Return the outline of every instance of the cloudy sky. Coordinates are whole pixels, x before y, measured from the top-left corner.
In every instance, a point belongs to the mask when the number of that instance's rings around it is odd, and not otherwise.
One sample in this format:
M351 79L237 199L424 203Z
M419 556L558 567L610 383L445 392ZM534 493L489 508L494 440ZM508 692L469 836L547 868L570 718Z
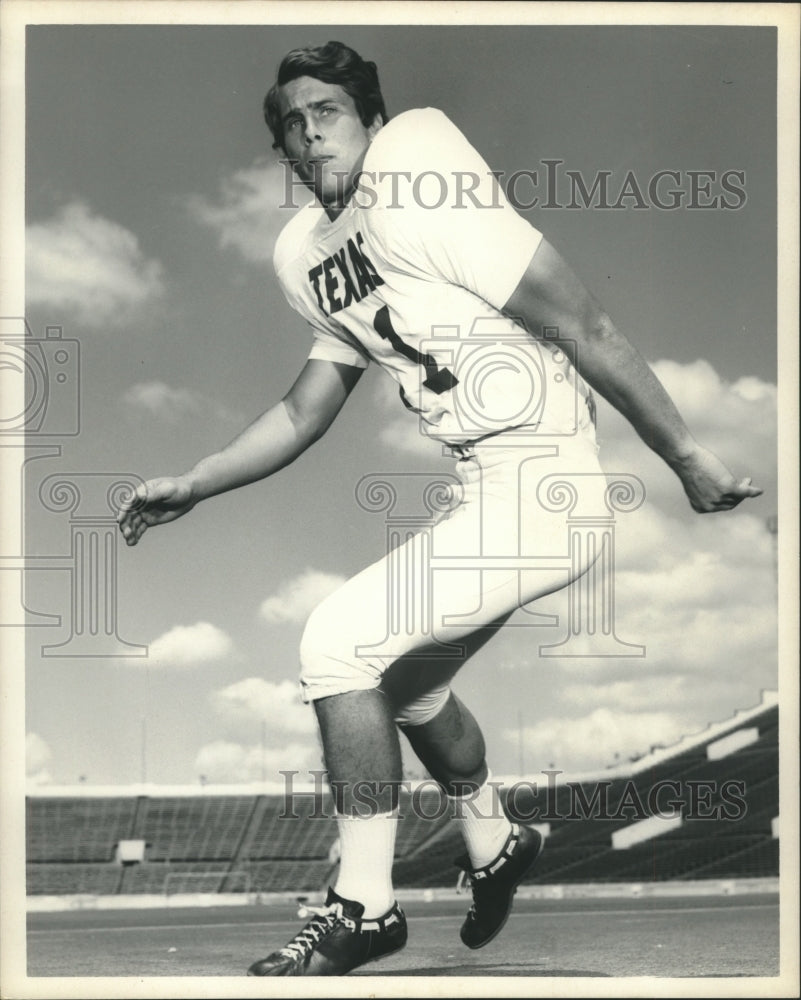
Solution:
M521 211L563 253L654 367L696 435L741 475L752 475L765 496L723 516L694 516L673 476L608 406L599 409L601 456L607 472L636 474L646 486L646 502L616 524L615 625L619 640L644 648L644 656L598 656L589 642L580 657L539 656L566 635L566 595L542 603L555 624L506 629L474 658L455 685L485 726L494 773L599 768L669 742L759 702L761 689L777 687L776 540L768 525L777 509L776 413L777 405L775 30L757 27L433 26L42 26L28 27L26 95L26 316L35 337L59 325L81 369L63 392L79 392L80 433L40 438L61 449L27 465L26 553L48 558L69 555L76 516L108 517L104 489L121 474L147 477L181 472L222 445L287 390L308 353L309 332L283 301L270 265L273 242L290 213L282 208L282 175L261 117L261 103L282 54L298 45L339 38L377 62L390 115L419 106L438 106L464 131L495 171L537 171L538 183L518 188L521 200L540 202ZM28 628L25 698L29 778L33 783L92 784L235 782L277 777L277 769L320 766L312 716L297 698L297 646L305 618L317 600L384 550L385 524L355 503L355 485L368 472L449 470L450 462L422 440L385 376L370 370L325 440L274 479L210 501L178 523L149 533L136 549L119 546L113 576L118 652L150 655L58 655L70 636L76 583L56 566L26 576L27 608L62 618L62 626ZM570 208L569 170L588 183L605 170L611 208ZM42 499L54 475L80 475L81 511L51 510ZM553 202L548 208L545 160L558 161Z

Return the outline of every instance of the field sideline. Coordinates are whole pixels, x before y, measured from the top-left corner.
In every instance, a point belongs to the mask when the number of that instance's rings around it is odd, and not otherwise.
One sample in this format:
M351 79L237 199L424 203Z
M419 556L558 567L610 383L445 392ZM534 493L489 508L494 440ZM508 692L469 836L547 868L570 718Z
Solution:
M504 933L485 949L471 953L458 941L458 929L469 903L469 896L403 901L409 920L409 944L405 950L349 977L533 977L605 978L610 977L777 977L779 973L779 897L772 891L728 895L668 895L642 897L538 899L521 895ZM28 915L28 976L36 977L242 977L251 961L284 944L301 925L295 904L285 901L268 905L183 907L173 905L153 908L33 912ZM240 995L252 995L246 981L242 978ZM218 995L186 991L183 995Z

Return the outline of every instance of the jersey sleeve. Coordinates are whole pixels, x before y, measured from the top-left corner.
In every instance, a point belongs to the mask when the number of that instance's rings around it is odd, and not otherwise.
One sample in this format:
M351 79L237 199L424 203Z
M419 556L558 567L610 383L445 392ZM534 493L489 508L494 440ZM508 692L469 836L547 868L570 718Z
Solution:
M443 113L431 108L400 115L394 132L390 130L395 120L379 132L364 167L370 171L369 179L375 183L374 206L367 214L370 247L385 262L399 264L423 277L428 275L466 287L499 310L506 304L542 240L542 235L508 203L499 182L481 156Z
M343 330L341 337L319 324L309 322L313 332L313 340L308 360L322 360L340 363L364 369L368 367L369 359L363 349Z
M307 321L313 333L313 338L309 359L331 361L365 369L369 363L369 357L355 338L343 327L334 321L320 316L308 300L309 293L305 277L308 268L302 264L302 251L312 238L316 221L323 210L311 203L303 208L292 218L279 235L274 252L273 262L278 282L289 305Z

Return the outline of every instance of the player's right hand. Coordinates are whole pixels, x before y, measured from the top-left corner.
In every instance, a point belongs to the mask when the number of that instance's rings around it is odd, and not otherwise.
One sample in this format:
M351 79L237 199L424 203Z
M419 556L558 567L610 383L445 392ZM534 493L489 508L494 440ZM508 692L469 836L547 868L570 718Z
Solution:
M731 510L744 500L762 495L762 489L753 485L750 477L738 480L720 459L706 448L696 445L692 453L685 459L677 470L692 508L699 513L705 513Z
M129 546L136 545L148 527L167 523L177 519L190 511L198 501L193 497L191 485L187 479L181 476L173 478L159 478L148 481L138 487L134 495L127 501L121 504L117 519L122 535Z

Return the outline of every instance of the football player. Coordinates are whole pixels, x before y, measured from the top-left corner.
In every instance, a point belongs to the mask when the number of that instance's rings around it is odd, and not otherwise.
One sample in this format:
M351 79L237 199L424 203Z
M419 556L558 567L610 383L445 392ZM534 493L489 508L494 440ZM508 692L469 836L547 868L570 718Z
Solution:
M315 709L335 800L341 856L337 879L324 904L289 944L250 966L249 975L340 975L401 948L406 943L406 919L393 894L392 870L401 766L399 729L452 802L468 851L460 862L472 882L473 904L460 930L463 944L477 949L496 937L508 917L516 887L534 864L543 844L535 828L509 822L488 772L482 730L449 685L455 672L517 608L565 585L586 571L593 557L576 558L570 574L561 569L522 573L497 560L481 571L481 557L546 552L567 537L565 518L544 505L537 489L546 477L582 477L582 502L601 506L606 485L597 458L592 389L605 397L676 474L694 511L725 511L762 492L747 479L736 479L720 460L694 440L660 382L555 249L507 203L486 163L444 114L428 107L388 118L375 65L338 41L288 53L265 100L265 116L275 143L317 199L290 219L277 242L273 261L284 295L313 329L311 353L288 394L224 448L181 476L149 480L119 519L126 543L134 546L149 527L178 519L207 497L263 479L292 462L326 432L371 360L397 382L403 403L417 415L423 432L452 451L457 484L433 528L408 538L329 596L310 616L301 643L301 694ZM402 596L417 588L428 613L408 617L404 628L389 627ZM429 576L419 574L430 552L471 559Z

